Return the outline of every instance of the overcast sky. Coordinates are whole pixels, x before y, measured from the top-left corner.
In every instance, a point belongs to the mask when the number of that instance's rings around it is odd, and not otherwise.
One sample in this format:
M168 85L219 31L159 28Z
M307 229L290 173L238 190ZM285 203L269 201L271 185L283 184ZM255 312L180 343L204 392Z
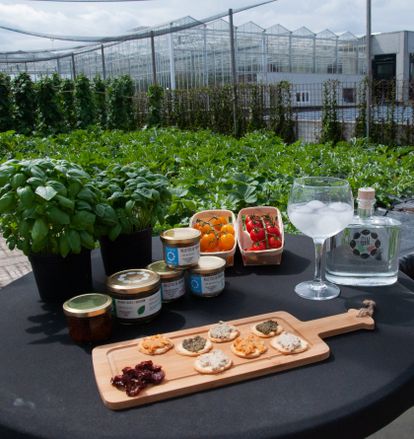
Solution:
M62 35L88 35L107 36L125 33L131 28L161 24L189 15L197 19L205 18L226 11L230 8L237 8L260 2L256 0L158 0L110 3L78 3L19 0L0 0L0 25L20 28L25 30ZM235 25L251 21L264 28L280 24L292 30L305 26L316 33L328 28L338 34L349 31L357 35L364 35L366 26L366 0L281 0L235 15ZM414 0L372 0L372 32L386 32L402 30L414 30ZM0 51L47 49L66 46L64 42L25 36L11 32L0 30ZM71 46L80 44L71 42Z

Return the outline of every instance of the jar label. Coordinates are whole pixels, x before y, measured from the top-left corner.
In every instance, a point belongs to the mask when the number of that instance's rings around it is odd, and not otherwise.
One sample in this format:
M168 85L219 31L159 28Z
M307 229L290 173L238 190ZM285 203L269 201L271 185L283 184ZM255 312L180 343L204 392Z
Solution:
M171 247L165 246L164 249L165 258L165 262L170 265L179 267L182 266L193 265L197 264L200 256L200 247L198 242L197 244L187 247Z
M182 278L172 281L162 282L161 286L162 294L162 300L167 301L173 300L179 298L185 294L185 284L184 277L180 277Z
M220 272L213 275L192 274L190 278L191 289L193 293L200 296L216 294L222 290L223 290L225 285L224 272Z
M363 259L366 259L370 257L376 257L377 253L378 253L381 246L381 242L377 233L370 230L365 229L360 231L356 231L353 235L351 240L349 243L351 250L354 255Z
M158 291L150 296L144 298L138 299L134 299L124 300L113 298L114 312L116 316L121 319L131 320L135 320L139 318L143 318L154 314L158 312L161 308L161 288Z

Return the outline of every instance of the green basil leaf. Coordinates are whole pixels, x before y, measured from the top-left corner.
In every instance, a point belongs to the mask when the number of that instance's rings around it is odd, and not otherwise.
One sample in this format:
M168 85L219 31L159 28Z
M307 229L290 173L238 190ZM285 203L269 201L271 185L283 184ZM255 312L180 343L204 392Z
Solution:
M59 238L59 251L61 255L61 256L65 257L70 253L71 247L69 241L69 240L66 234L62 234Z
M10 210L10 209L14 204L14 197L12 193L7 193L1 197L0 200L0 213L5 213Z
M53 187L49 186L40 186L36 188L35 193L47 201L49 201L54 198L54 197L57 193L57 192Z
M79 234L80 234L81 242L82 246L87 248L92 249L95 247L95 241L92 234L89 233L85 231L80 231Z
M111 228L108 234L109 239L112 241L114 241L120 234L122 230L122 228L120 224L119 223L114 226L116 227Z
M68 233L68 237L69 243L71 250L75 253L80 253L81 249L81 241L79 233L75 230L71 229Z
M74 226L81 229L93 224L94 224L96 217L95 215L87 211L81 211L72 216L72 222Z
M26 181L26 177L25 175L21 173L18 173L14 175L11 180L11 187L15 189L23 185Z
M44 239L48 234L48 227L44 220L40 218L36 219L32 228L32 230L31 235L34 242L38 242Z
M66 197L61 195L57 195L56 198L60 205L65 208L71 211L73 211L75 207L75 202L72 200Z
M70 219L69 215L58 208L53 206L47 209L47 214L51 221L56 224L65 225L70 224Z
M17 194L24 208L28 208L32 206L35 196L30 186L25 186L17 189Z

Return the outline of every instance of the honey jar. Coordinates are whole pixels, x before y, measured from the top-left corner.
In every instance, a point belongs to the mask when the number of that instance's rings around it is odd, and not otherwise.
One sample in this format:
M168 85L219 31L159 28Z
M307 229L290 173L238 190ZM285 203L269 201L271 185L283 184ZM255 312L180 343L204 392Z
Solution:
M200 245L201 231L191 228L174 228L163 232L160 236L163 246L164 261L168 267L172 268L183 269L189 268L197 265L200 255Z
M110 337L112 330L112 320L111 316L112 300L108 295L93 293L89 294L79 295L68 300L63 305L63 310L68 324L69 334L74 341L78 343L93 343L106 340Z
M107 288L113 300L114 315L120 323L129 324L143 323L151 320L160 313L162 304L161 295L161 282L159 274L147 269L132 269L121 271L113 274L107 278Z

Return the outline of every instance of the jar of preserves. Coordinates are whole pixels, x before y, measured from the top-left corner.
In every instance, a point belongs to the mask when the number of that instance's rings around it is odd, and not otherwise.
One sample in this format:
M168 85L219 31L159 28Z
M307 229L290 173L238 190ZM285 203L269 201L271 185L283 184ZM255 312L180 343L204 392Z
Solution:
M197 265L200 255L200 245L201 231L191 228L174 228L163 232L160 236L163 246L164 261L168 267L172 268L183 269L189 268Z
M170 302L178 299L182 297L185 293L185 288L184 271L182 270L174 269L167 266L164 260L159 260L148 265L147 268L148 269L158 273L161 279L161 287L162 303Z
M129 324L143 323L151 320L160 313L162 304L161 299L161 283L160 276L153 271L146 269L131 269L121 271L113 274L107 278L106 284L113 301L114 315L120 323Z
M74 341L78 343L92 343L104 341L110 338L112 330L112 319L111 315L112 305L112 300L110 296L96 293L90 293L77 296L66 301L63 305L63 310L68 324L69 334Z
M212 297L216 296L222 292L225 286L225 277L224 273L225 269L226 261L220 257L214 256L201 256L198 265L190 270L190 287L193 294L203 297Z

